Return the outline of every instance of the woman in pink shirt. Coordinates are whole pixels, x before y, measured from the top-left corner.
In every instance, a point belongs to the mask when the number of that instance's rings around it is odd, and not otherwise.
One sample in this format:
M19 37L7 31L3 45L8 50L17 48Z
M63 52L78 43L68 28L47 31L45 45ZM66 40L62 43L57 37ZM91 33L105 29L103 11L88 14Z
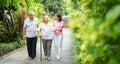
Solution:
M63 23L61 14L57 13L55 17L55 20L53 24L54 28L53 32L54 30L54 42L56 54L56 59L61 59L62 47L63 34L62 31L63 27Z

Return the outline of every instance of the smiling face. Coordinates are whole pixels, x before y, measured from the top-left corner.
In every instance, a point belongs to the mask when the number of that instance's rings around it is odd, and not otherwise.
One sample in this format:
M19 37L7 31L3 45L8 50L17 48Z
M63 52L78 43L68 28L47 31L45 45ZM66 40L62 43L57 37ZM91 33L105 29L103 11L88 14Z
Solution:
M32 10L30 13L29 11L29 16L30 20L33 20L34 18L34 12Z
M48 23L49 16L48 18L48 16L44 16L44 22L47 23Z
M48 18L44 18L44 22L47 23L48 22Z
M34 18L34 14L30 14L29 16L30 20L33 20Z

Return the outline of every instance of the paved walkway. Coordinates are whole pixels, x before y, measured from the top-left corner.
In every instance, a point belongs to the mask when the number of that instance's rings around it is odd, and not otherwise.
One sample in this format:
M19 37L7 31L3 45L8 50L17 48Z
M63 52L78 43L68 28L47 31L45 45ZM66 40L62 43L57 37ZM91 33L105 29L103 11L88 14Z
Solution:
M63 31L64 36L62 37L64 37L63 40L63 50L62 48L63 52L62 50L62 56L61 60L57 60L55 59L55 55L54 42L52 46L52 50L51 53L52 51L51 56L51 61L48 61L43 59L42 63L40 60L40 48L39 44L40 44L38 39L37 48L37 56L34 60L30 60L27 55L27 52L26 47L21 48L16 51L8 56L4 58L1 60L0 59L0 64L75 64L75 62L73 58L73 48L72 39L71 32L69 28L64 28ZM43 57L44 59L44 56L42 52Z

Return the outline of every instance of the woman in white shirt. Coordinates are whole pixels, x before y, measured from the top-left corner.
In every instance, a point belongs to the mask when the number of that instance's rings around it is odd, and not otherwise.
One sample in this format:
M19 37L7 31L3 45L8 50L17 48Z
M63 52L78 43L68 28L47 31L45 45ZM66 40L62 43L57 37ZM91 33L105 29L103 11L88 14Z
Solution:
M52 40L53 34L52 30L53 26L51 22L50 24L48 20L50 18L46 15L45 17L44 15L43 22L40 24L39 29L41 33L41 38L43 43L43 47L44 51L45 59L50 60L51 50Z

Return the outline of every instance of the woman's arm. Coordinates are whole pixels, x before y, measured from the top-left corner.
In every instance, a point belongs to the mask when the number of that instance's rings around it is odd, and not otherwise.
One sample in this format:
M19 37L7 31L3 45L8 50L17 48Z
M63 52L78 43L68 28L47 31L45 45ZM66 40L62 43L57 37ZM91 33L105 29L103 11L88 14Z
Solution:
M62 30L63 28L63 21L61 21L61 23L59 27L57 29L57 27L54 29L58 30Z
M60 28L55 28L55 30L60 30L58 31L62 30L63 26L58 27Z

